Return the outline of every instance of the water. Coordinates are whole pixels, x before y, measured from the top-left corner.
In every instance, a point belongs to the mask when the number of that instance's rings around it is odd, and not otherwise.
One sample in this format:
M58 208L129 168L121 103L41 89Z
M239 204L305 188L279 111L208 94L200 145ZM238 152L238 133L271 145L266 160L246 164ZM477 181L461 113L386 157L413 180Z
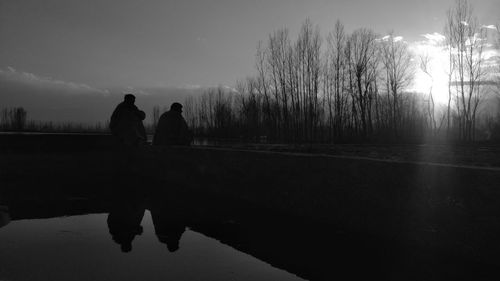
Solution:
M181 188L126 189L121 185L101 189L100 193L67 189L58 192L40 188L5 191L0 190L0 280L241 280L499 280L494 260L479 260L461 249L443 248L441 243L436 243L438 233L425 232L421 240L415 240L416 234L398 231L389 237L354 231L344 227L298 217L212 194L201 194L199 189L194 194Z
M110 192L75 196L68 193L63 194L42 192L38 189L28 192L0 197L0 240L0 280L330 280L334 277L346 280L359 280L374 276L378 279L384 279L394 266L393 256L386 254L389 245L378 239L365 235L346 232L331 226L266 209L246 203L208 194L187 194L181 191L166 190L159 192L152 191L129 194L121 189Z
M169 249L166 244L159 241L150 211L146 210L141 222L143 232L132 240L132 248L130 252L122 252L120 245L113 241L108 225L108 214L92 214L40 219L30 219L14 220L0 229L0 280L304 280L294 275L248 255L203 234L186 227L179 240L178 249Z

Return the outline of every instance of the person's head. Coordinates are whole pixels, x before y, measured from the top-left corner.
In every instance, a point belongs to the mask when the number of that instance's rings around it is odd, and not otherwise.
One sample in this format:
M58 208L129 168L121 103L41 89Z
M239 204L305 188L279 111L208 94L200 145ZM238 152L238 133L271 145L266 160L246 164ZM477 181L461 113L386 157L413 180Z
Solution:
M133 105L135 102L136 97L132 94L125 94L124 98L124 102L128 104Z
M170 110L175 111L182 113L182 107L183 107L180 103L176 102L175 102L171 105Z

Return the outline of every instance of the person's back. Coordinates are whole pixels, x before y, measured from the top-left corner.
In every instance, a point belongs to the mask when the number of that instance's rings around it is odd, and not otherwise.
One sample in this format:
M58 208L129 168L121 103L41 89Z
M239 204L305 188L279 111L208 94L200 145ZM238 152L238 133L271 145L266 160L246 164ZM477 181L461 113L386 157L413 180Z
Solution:
M134 104L135 98L132 94L126 94L124 100L116 108L112 114L109 127L112 133L121 143L131 145L146 141L146 133L142 122L145 118L145 113L137 108Z
M161 115L157 125L153 141L153 145L189 145L192 140L192 135L188 128L187 124L182 115L182 106L178 103L174 103L169 111L164 113Z

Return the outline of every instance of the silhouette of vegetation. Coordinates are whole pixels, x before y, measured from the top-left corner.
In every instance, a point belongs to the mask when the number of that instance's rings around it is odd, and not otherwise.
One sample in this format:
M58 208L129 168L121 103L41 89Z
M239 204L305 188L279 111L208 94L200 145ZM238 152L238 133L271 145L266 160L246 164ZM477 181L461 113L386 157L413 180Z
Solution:
M448 42L447 43L450 54L450 76L453 80L449 85L455 89L454 94L456 117L454 121L458 131L458 137L463 140L470 141L474 140L476 135L475 131L477 120L478 106L484 97L485 93L482 82L486 79L485 59L483 55L484 45L484 38L486 38L486 30L482 28L477 19L473 13L473 9L467 0L457 0L455 6L448 11L445 31Z
M256 56L256 74L238 83L235 91L221 88L208 90L202 97L186 99L186 119L198 136L252 140L265 139L275 142L303 143L318 142L382 141L415 142L443 139L465 141L490 138L495 132L490 131L500 119L480 114L481 104L491 87L485 87L488 69L484 65L483 51L486 34L473 15L471 6L464 0L457 0L456 4L448 13L448 21L445 28L448 40L446 44L450 55L449 88L449 100L447 105L436 105L431 87L429 94L408 91L418 67L432 79L428 64L428 58L422 57L418 61L410 51L408 43L393 34L382 36L367 28L362 28L346 33L344 27L339 20L327 37L325 47L318 28L309 19L303 23L296 39L292 41L288 28L282 28L270 34L267 41L259 43ZM446 134L441 129L446 126Z
M25 129L26 125L27 118L27 114L26 110L22 107L14 107L12 108L6 108L2 110L0 120L0 128L8 130L21 131Z

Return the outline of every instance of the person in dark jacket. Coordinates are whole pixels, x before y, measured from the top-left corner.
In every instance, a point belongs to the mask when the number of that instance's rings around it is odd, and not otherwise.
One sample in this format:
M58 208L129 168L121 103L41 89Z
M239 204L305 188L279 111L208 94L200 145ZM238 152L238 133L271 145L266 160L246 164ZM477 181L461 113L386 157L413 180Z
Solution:
M190 145L192 141L192 135L185 120L182 115L182 105L176 102L171 105L170 110L166 112L161 115L157 125L153 141L153 145Z
M124 97L124 101L119 104L115 109L112 114L109 127L113 135L118 138L119 142L126 145L138 145L147 141L146 132L142 121L145 119L145 115L144 111L139 110L135 104L135 96L131 94L126 94Z

